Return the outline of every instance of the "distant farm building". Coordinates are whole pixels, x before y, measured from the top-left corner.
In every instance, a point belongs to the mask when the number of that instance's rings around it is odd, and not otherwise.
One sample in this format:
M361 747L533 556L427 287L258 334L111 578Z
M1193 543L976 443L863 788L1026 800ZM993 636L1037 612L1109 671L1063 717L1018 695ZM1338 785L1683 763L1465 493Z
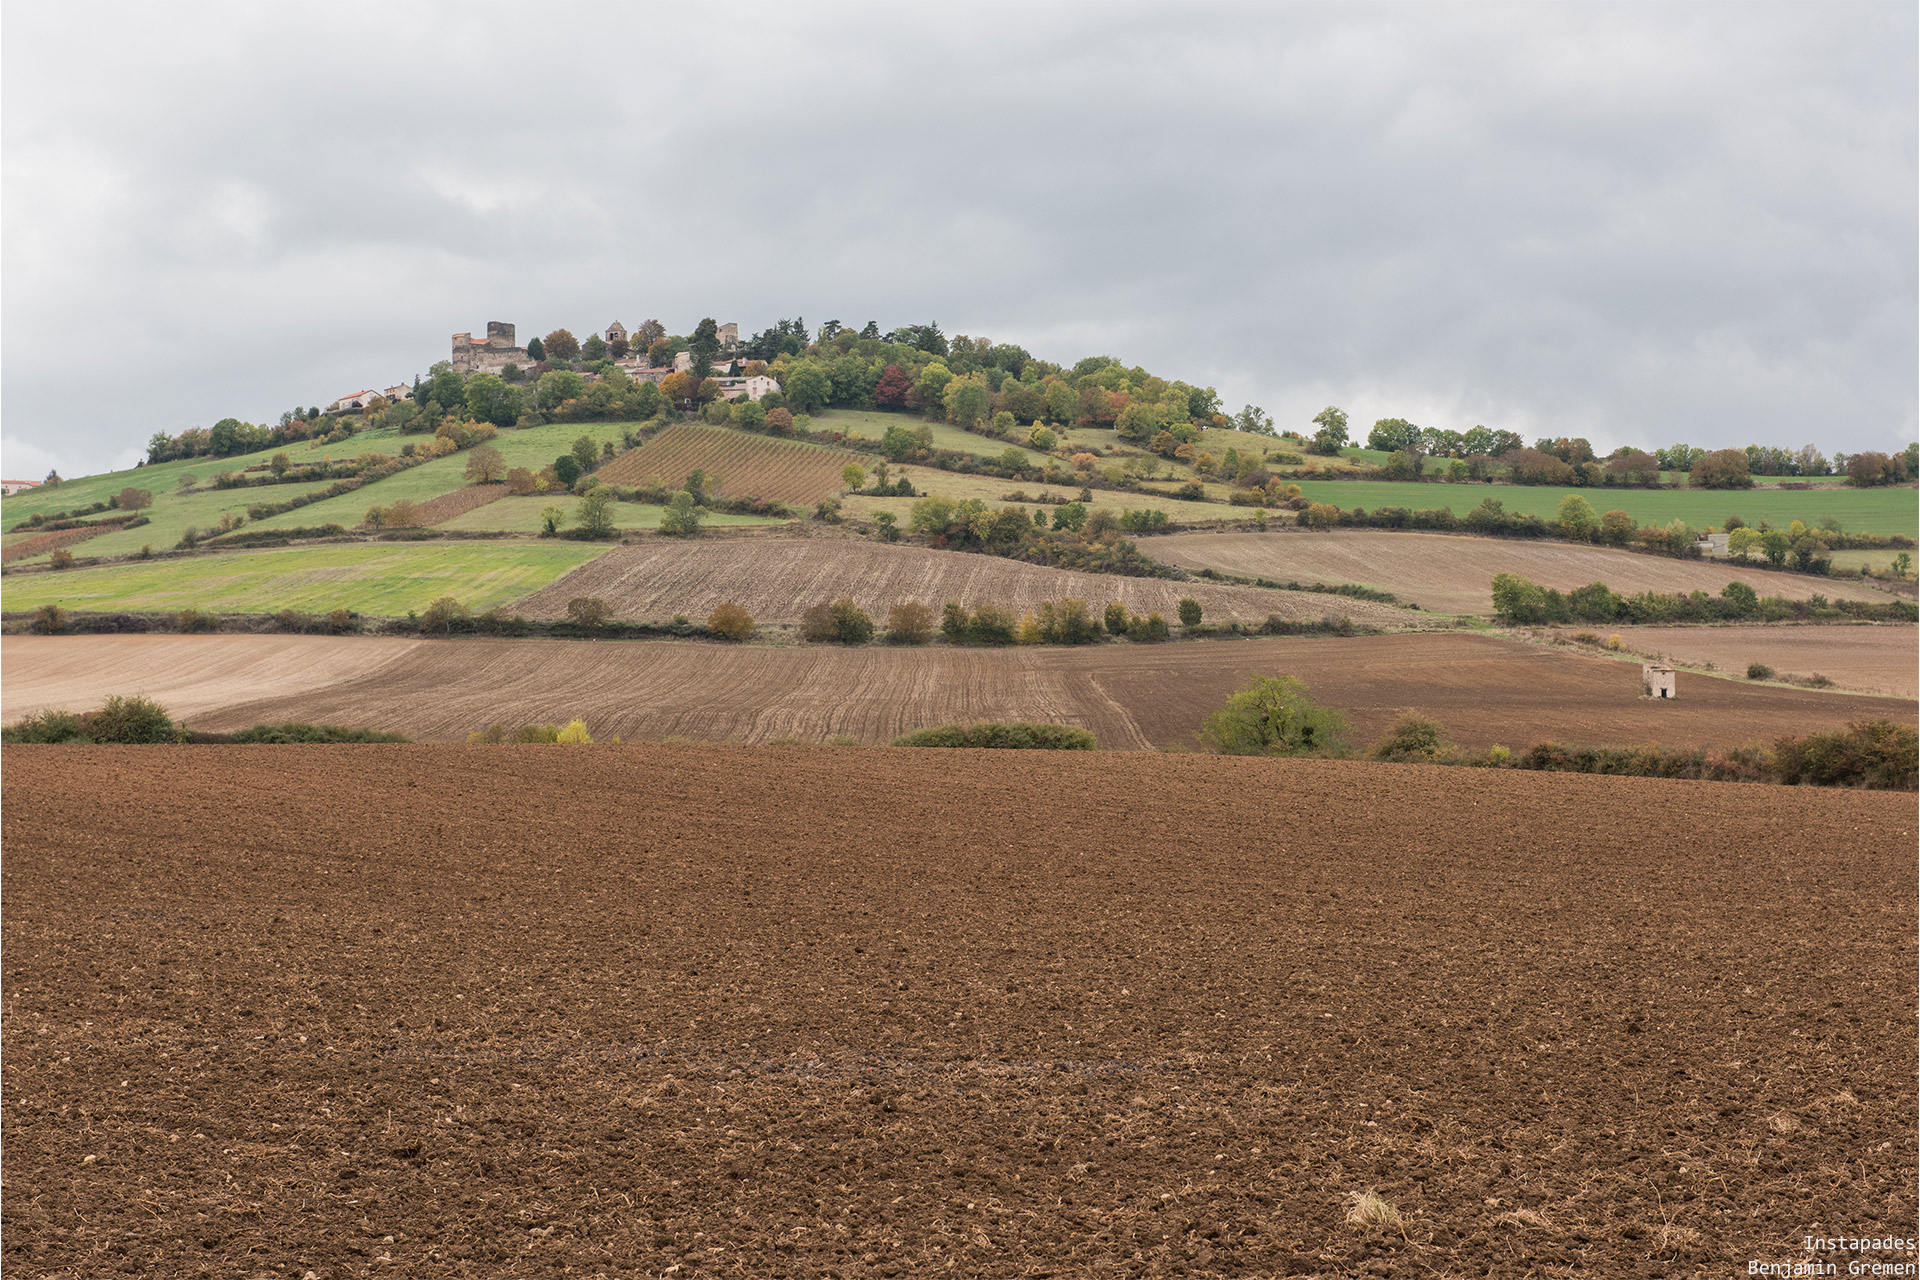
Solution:
M1662 699L1672 699L1677 697L1676 674L1675 668L1669 665L1660 663L1644 663L1642 667L1644 695L1648 697Z
M532 363L525 348L515 345L515 325L506 322L488 321L486 338L477 340L469 333L457 333L451 336L451 362L455 370L464 376L480 373L499 373L509 364L524 368Z
M25 480L0 480L0 496L10 496L38 486L42 482Z
M383 393L370 389L355 392L341 397L330 403L323 412L333 414L364 409L369 401Z

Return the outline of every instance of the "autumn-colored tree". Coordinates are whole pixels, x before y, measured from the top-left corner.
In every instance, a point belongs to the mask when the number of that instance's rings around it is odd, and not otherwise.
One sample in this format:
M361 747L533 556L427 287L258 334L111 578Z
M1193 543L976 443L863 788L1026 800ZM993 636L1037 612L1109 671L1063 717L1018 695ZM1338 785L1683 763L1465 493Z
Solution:
M673 344L664 337L652 341L646 347L646 353L649 365L653 367L664 367L672 364L675 353Z
M630 336L631 345L636 349L647 349L657 342L664 340L667 336L664 326L658 319L648 319L638 326Z
M508 470L505 477L505 482L510 493L516 496L524 496L534 493L536 486L536 477L530 469L525 467L515 467Z
M790 434L794 425L794 417L790 411L783 407L767 411L765 418L768 429L775 434L782 435Z
M887 621L887 642L893 644L924 644L930 640L934 625L934 614L929 606L915 601L905 601L893 605L889 610Z
M545 336L543 344L547 359L572 360L578 358L581 350L578 340L567 330L563 328L554 331Z
M898 364L888 364L873 391L875 404L882 408L897 409L906 407L908 394L913 388L913 381Z
M493 483L505 478L508 472L504 456L498 449L490 445L481 445L471 450L464 474L469 482L484 484Z
M721 603L708 615L707 624L709 632L722 639L739 642L748 639L754 631L755 621L741 605L730 601Z
M116 496L115 504L121 511L137 511L152 505L153 497L151 491L141 488L129 487L124 489Z
M694 397L698 383L690 372L676 372L662 379L659 385L661 393L670 402L676 404Z

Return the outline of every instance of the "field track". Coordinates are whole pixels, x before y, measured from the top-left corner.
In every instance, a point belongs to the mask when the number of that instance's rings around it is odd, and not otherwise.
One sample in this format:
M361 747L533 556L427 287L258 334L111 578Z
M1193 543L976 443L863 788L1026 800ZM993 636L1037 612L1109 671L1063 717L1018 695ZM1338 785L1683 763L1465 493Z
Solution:
M729 497L761 498L796 504L810 504L839 490L841 473L847 463L871 463L871 458L851 451L729 429L684 425L671 426L643 445L620 456L595 473L605 481L629 485L660 483L678 489L693 470L703 468L714 491Z
M1357 531L1346 532L1190 533L1142 540L1141 549L1153 558L1190 569L1211 568L1243 576L1282 581L1356 583L1384 590L1433 612L1491 614L1491 579L1499 572L1516 572L1543 586L1565 591L1600 580L1624 595L1648 590L1684 594L1697 589L1717 595L1729 580L1745 581L1761 594L1804 599L1817 592L1834 599L1890 600L1890 594L1861 583L1716 563L1680 560L1594 546L1436 534Z
M1729 1276L1805 1257L1803 1236L1911 1236L1915 1208L1914 811L1909 795L1310 762L811 748L6 748L5 1262L22 1276L972 1276ZM1397 1232L1346 1225L1349 1196L1374 1191L1404 1215Z
M1108 602L1119 600L1137 615L1157 610L1174 623L1180 598L1190 596L1201 602L1206 622L1262 622L1272 613L1291 620L1346 616L1358 624L1392 627L1432 622L1406 610L1340 596L1077 572L1032 565L1003 558L841 538L823 537L680 543L655 542L618 547L512 606L533 618L561 617L570 598L585 595L605 599L621 619L660 620L679 612L701 620L724 600L742 605L758 622L793 624L809 606L849 595L884 629L886 611L896 603L915 599L939 611L944 603L994 604L1023 614L1043 600L1077 597L1087 601L1097 618Z
M211 705L221 682L195 683L194 727L218 731L291 720L366 726L425 740L461 740L474 728L585 718L597 738L761 742L788 737L815 743L840 734L879 744L916 728L958 720L1031 719L1076 723L1094 731L1105 748L1190 747L1203 718L1253 675L1294 674L1319 701L1349 711L1361 745L1378 738L1404 707L1434 715L1462 744L1523 746L1544 739L1603 744L1735 745L1877 717L1915 723L1915 702L1791 689L1681 673L1678 701L1657 704L1639 696L1639 664L1490 637L1431 633L1352 638L1283 638L1064 649L909 648L475 639L427 641L261 637L6 637L0 646L8 718L51 705L83 710L115 692L152 692L178 670L233 669L227 700ZM303 639L302 664L332 678L284 690L274 684L275 663L246 654Z

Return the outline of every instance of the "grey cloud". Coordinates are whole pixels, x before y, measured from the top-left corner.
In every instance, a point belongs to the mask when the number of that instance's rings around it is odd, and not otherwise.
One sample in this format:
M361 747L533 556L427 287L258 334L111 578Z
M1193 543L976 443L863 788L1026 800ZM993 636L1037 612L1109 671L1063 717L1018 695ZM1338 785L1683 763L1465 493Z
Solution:
M254 419L425 369L455 331L510 318L526 333L658 316L680 331L708 313L756 329L782 316L891 324L931 318L1066 361L1100 351L1258 403L1295 426L1332 401L1354 415L1592 436L1596 443L1782 443L1891 448L1915 434L1916 26L1912 6L1328 5L753 8L722 22L634 7L351 5L8 8L5 33L5 452L82 471L130 459L148 435L234 414Z

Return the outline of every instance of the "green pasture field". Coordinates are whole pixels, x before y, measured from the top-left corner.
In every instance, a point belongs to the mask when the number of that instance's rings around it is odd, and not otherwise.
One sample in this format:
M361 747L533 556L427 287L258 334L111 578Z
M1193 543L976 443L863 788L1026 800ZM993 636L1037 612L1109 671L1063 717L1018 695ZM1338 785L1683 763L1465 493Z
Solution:
M133 487L150 490L156 501L146 513L158 523L157 511L177 492L182 475L193 474L200 489L211 489L215 474L268 462L274 454L284 451L297 466L327 459L350 458L368 450L394 452L395 433L384 429L357 434L348 441L327 445L305 442L222 458L201 457L132 468L64 481L56 488L41 487L0 499L0 527L8 528L36 513L48 514L88 506L116 495L124 488ZM229 494L257 493L261 490L231 490ZM270 490L289 489L293 486L269 486Z
M1797 518L1811 525L1826 514L1836 517L1846 531L1913 535L1920 520L1920 497L1913 488L1785 490L1564 489L1550 486L1303 480L1298 482L1305 498L1347 509L1397 506L1415 510L1447 508L1462 516L1489 497L1500 500L1508 512L1553 518L1563 497L1574 492L1586 498L1597 512L1623 509L1639 523L1664 525L1677 518L1696 528L1722 528L1728 516L1736 514L1753 526L1763 520L1783 529Z
M320 613L339 608L376 616L400 616L425 609L435 598L451 596L478 612L538 590L566 572L606 552L607 545L549 540L505 543L369 543L216 554L22 575L10 574L0 581L0 607L8 611L32 610L51 603L82 611L174 611L190 608L216 612L269 613L289 608Z
M544 527L541 511L548 506L559 506L567 512L568 520L562 527L572 527L580 500L568 493L501 498L444 522L435 528L451 531L501 531L538 534ZM666 507L659 505L616 501L612 508L616 528L624 530L656 530ZM709 512L703 516L702 527L770 526L790 523L776 518Z
M307 527L336 523L351 529L361 524L368 509L406 499L420 504L463 487L471 451L461 451L405 470L351 492L266 519L256 526L263 529ZM598 443L611 440L618 444L622 429L636 424L608 423L555 423L539 427L503 430L489 444L499 450L509 467L525 467L537 471L570 450L572 442L584 434ZM286 485L252 491L258 495L253 501L268 501ZM417 435L399 438L424 441L432 437Z
M328 481L276 485L260 489L203 490L184 495L169 495L164 501L157 493L154 504L143 512L150 520L150 524L103 534L70 547L77 557L109 557L136 553L145 545L157 551L174 549L189 526L205 531L216 531L223 511L244 519L248 504L262 501L263 492L280 499L326 489ZM29 565L44 559L39 555L15 562Z
M876 453L879 442L889 427L899 425L914 431L926 426L932 433L934 447L986 457L997 457L1009 446L1010 442L966 431L952 424L929 422L913 414L853 409L831 409L812 415L812 430L842 432L845 446Z

